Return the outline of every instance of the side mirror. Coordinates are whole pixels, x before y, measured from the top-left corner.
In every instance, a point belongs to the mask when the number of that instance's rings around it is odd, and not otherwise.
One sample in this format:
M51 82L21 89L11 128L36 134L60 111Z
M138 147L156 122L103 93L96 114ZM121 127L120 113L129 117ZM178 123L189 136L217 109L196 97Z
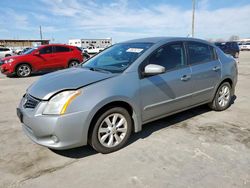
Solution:
M39 53L41 52L38 51L34 52L35 57L36 56L39 56L41 54Z
M147 65L144 69L144 75L148 76L146 75L150 75L149 76L160 74L165 72L166 71L165 67L164 67L160 65L152 64Z

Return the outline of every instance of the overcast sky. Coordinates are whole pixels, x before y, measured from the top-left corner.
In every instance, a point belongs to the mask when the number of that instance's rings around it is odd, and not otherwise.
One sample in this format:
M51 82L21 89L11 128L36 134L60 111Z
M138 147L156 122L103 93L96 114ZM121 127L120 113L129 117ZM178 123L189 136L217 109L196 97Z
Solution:
M68 39L81 38L105 38L112 37L115 42L135 38L153 36L188 36L191 32L191 24L192 0L101 0L10 0L0 0L0 39L18 39L26 39L39 38L39 25L43 26L42 27L44 38L53 39L54 37L54 42L60 42L67 43ZM250 0L197 0L196 8L195 37L207 39L212 38L216 39L221 38L227 39L232 35L237 35L242 38L246 37L250 37Z

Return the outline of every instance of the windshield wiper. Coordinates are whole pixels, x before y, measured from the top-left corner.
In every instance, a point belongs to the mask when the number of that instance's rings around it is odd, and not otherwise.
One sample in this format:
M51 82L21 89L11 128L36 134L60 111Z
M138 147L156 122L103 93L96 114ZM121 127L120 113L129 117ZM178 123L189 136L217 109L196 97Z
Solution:
M106 73L112 73L112 72L104 69L95 67L90 67L86 66L82 68L86 68L92 71L94 71Z

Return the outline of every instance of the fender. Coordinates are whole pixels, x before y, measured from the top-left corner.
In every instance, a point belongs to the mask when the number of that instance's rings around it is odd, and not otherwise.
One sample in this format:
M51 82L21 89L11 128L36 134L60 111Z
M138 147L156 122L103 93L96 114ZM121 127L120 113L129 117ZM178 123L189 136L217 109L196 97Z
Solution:
M88 135L92 120L99 110L100 110L105 106L111 103L116 102L122 102L126 103L131 106L133 112L132 113L132 118L134 125L134 132L138 132L142 130L142 126L141 115L139 109L139 107L135 104L129 98L122 96L118 96L114 97L110 97L98 103L91 111L87 119L86 125L88 125L87 130L89 131L83 132L83 137L81 138L88 138L89 135ZM88 140L83 140L83 143L86 143L87 141Z

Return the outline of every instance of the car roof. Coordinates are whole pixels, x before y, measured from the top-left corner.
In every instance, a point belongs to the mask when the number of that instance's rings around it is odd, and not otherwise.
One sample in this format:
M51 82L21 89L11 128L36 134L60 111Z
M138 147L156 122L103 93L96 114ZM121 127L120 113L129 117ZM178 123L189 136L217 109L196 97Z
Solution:
M147 38L143 38L130 40L122 42L120 43L153 43L155 44L160 42L164 42L181 41L186 41L201 42L209 44L212 44L207 41L200 39L195 38L181 37L151 37Z
M74 46L73 46L65 44L48 44L44 45L40 45L39 47L52 46L61 46L72 47L76 47Z

